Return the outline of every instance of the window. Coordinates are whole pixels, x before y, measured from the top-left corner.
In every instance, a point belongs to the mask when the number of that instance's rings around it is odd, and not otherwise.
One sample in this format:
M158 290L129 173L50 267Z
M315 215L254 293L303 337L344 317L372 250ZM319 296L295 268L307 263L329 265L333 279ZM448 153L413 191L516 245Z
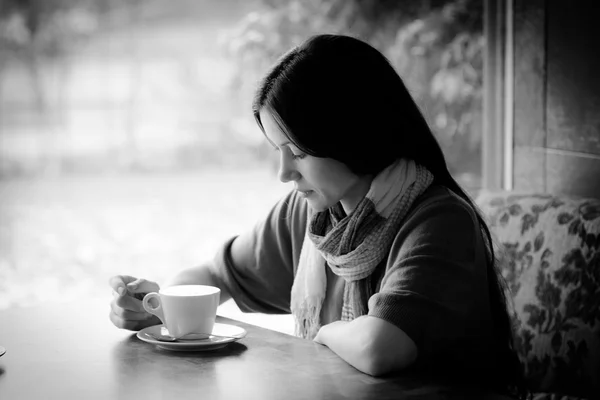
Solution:
M421 107L444 150L451 171L468 190L482 186L482 166L483 4L475 0L365 2L356 0L258 1L227 0L158 2L146 0L49 0L22 7L11 1L0 4L0 187L2 198L0 212L0 308L78 296L101 297L108 295L107 277L114 274L130 274L161 281L175 269L191 266L210 256L225 239L254 224L289 187L278 182L273 173L274 156L253 121L249 108L255 81L282 52L315 32L339 32L361 37L380 49L398 70Z

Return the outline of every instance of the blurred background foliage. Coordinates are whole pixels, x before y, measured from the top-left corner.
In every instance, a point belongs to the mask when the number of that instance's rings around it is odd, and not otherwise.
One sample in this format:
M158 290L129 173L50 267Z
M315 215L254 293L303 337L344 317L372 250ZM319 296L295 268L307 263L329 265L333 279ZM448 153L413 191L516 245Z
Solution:
M128 274L162 282L174 271L211 257L224 240L253 226L288 189L275 178L276 153L269 149L251 115L251 102L256 81L283 52L315 33L347 33L364 39L382 51L396 67L428 119L447 156L450 169L467 188L477 188L481 177L482 23L482 3L476 0L278 0L0 0L0 222L0 308L111 295L106 283L111 275ZM268 324L265 315L244 315L229 301L223 315L287 332L293 325L291 321Z
M264 160L274 162L251 118L249 107L255 84L267 67L285 51L311 34L324 32L349 34L362 38L381 50L398 70L428 119L447 156L450 169L468 186L478 186L481 166L482 54L484 43L482 24L483 3L476 0L315 0L201 1L181 0L166 2L151 0L0 0L0 86L2 95L0 135L6 136L37 119L37 131L52 131L56 133L26 131L31 135L51 135L44 149L55 147L55 155L39 156L45 151L37 150L36 156L22 157L23 153L10 148L11 143L21 143L21 147L31 147L32 139L24 142L4 140L4 156L0 170L4 174L36 173L41 169L62 172L86 168L94 157L69 145L84 127L94 125L94 120L74 124L64 111L73 109L73 90L82 90L81 86L66 90L65 76L73 73L73 61L94 48L102 48L98 38L112 31L113 37L104 48L103 58L116 56L129 61L127 82L114 84L121 87L112 91L112 98L121 96L109 120L116 122L95 134L102 137L109 130L122 132L95 163L96 170L110 157L113 168L148 169L246 163ZM159 133L145 128L141 122L161 108L143 107L144 46L155 52L170 45L152 41L151 30L167 23L183 26L203 25L203 14L232 15L209 39L219 47L215 54L229 63L209 66L221 70L221 84L210 93L195 80L204 71L197 61L177 69L177 94L165 100L155 93L150 96L153 103L163 102L163 111L177 109L182 102L188 114L166 112ZM192 59L202 52L201 46L194 46L193 30L181 53L170 50L161 52L162 57L182 58L185 52ZM27 90L16 90L6 81L11 66L18 65L18 75L26 75ZM213 95L212 103L224 104L226 111L212 112L198 94ZM49 65L59 65L54 74L54 88L44 81ZM230 151L217 157L214 152L233 140L236 144L234 154ZM170 146L148 146L158 135L170 138ZM221 118L207 125L196 117L203 112ZM176 139L175 131L186 130L185 139ZM99 80L119 75L113 71ZM166 118L177 119L177 123L165 123ZM96 106L107 106L105 97ZM218 8L222 10L207 12L208 8ZM63 131L71 132L61 139Z
M396 1L392 0L323 0L289 1L263 0L263 11L250 13L242 20L228 43L228 49L235 58L238 67L234 86L247 94L252 92L255 82L271 63L290 47L298 44L310 34L322 32L349 34L367 41L384 53L403 78L429 121L448 158L449 167L469 186L478 186L481 167L482 91L482 56L484 43L482 22L483 2L475 0Z

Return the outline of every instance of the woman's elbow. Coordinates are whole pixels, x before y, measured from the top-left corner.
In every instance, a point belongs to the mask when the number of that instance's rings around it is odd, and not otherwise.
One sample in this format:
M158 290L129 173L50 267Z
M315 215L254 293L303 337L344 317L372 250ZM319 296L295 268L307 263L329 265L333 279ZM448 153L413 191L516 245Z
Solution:
M382 376L397 371L407 368L415 362L417 357L417 351L416 346L387 346L383 343L373 343L364 347L364 354L363 358L364 362L362 370L367 374L376 377Z

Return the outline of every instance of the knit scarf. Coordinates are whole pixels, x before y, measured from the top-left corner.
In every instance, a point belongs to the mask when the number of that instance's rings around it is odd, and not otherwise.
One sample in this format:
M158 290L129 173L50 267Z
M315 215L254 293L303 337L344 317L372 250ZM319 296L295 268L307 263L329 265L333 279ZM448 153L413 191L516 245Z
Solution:
M326 265L337 275L345 280L341 320L348 321L366 313L364 305L360 310L356 310L354 304L365 305L368 300L368 288L371 284L369 277L387 254L406 214L417 197L427 189L433 180L433 175L425 168L411 160L401 159L379 173L373 180L367 194L349 215L345 216L340 204L322 212L314 212L309 206L307 229L291 294L291 311L295 321L295 332L297 336L309 339L313 339L320 328L320 314L326 291Z

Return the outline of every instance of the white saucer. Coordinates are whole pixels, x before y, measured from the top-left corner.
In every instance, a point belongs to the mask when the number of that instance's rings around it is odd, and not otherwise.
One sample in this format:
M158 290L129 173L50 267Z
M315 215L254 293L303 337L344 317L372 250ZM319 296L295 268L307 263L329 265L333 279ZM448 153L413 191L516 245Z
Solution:
M163 325L157 325L148 327L141 330L137 333L137 337L141 340L148 343L154 344L163 349L177 351L206 351L220 349L230 343L238 340L246 336L247 332L245 329L234 325L215 323L213 328L212 335L219 335L217 336L211 336L196 340L187 340L179 342L170 342L160 341L151 336L152 335L159 337L162 335L168 335L168 332Z
M5 354L6 350L4 347L0 346L0 356L1 356Z

